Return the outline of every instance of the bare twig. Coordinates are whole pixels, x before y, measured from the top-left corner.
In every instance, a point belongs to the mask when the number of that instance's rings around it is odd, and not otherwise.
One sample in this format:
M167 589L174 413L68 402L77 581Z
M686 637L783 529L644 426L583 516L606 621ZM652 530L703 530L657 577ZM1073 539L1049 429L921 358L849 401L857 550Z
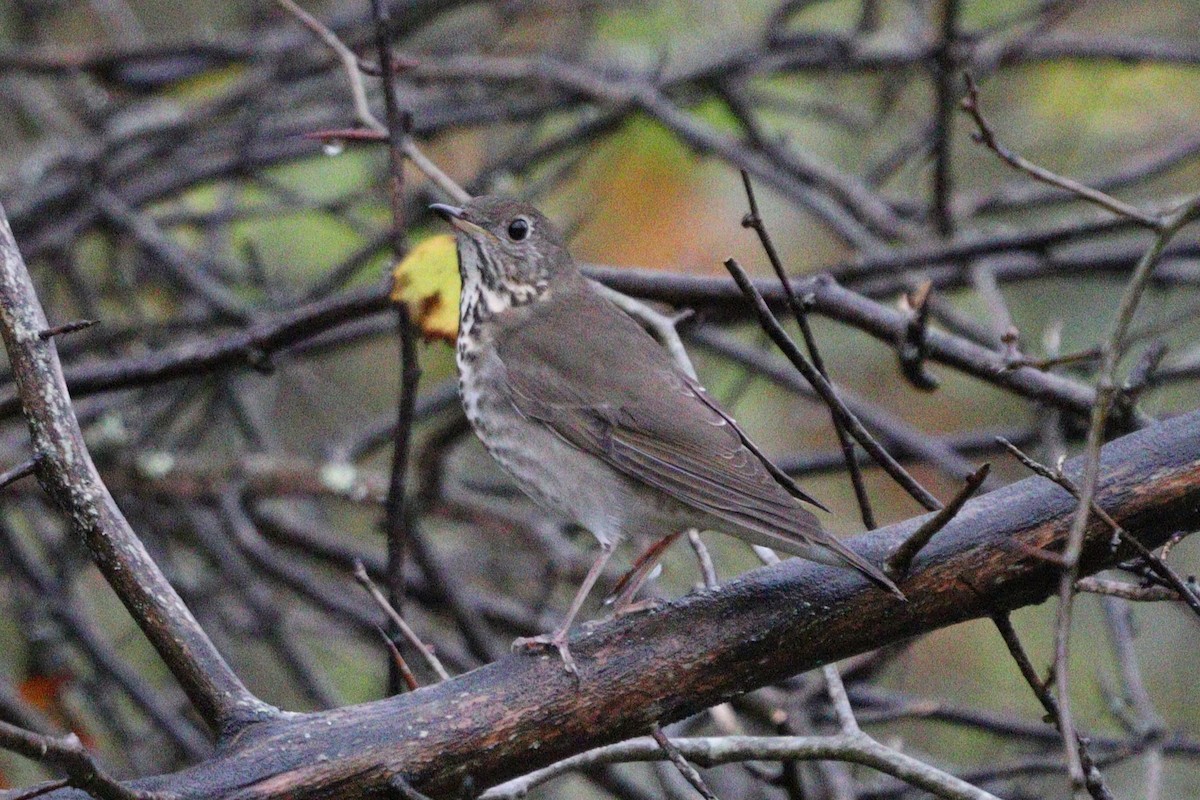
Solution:
M1160 551L1160 557L1163 562L1166 562L1175 546L1176 546L1188 536L1190 532L1186 531L1180 531L1171 536L1162 547Z
M975 122L977 130L972 137L975 141L987 147L1009 165L1037 180L1067 191L1078 197L1153 230L1162 231L1161 218L1073 180L1056 174L1036 164L1013 152L999 142L990 123L983 115L979 105L978 90L971 76L968 72L965 76L967 95L962 99L961 107Z
M826 682L827 690L843 735L855 735L860 733L860 729L852 708L836 664L830 664L823 667L823 676Z
M1155 372L1168 350L1166 343L1161 340L1155 340L1149 344L1130 371L1120 390L1117 402L1129 407L1135 406L1141 395L1149 385Z
M278 4L294 16L338 55L350 85L355 113L362 124L382 138L388 137L388 128L375 115L371 109L365 85L364 76L357 57L334 32L291 0L275 0ZM465 202L471 198L456 182L423 153L410 137L405 136L401 147L407 157L422 173L456 202ZM381 63L392 64L390 60Z
M965 479L965 484L946 506L935 513L916 531L896 548L886 561L885 570L892 578L899 578L906 574L913 560L939 530L955 517L966 502L983 484L990 472L990 463L985 463Z
M928 353L927 334L930 310L930 296L932 289L932 283L926 280L913 294L904 296L911 315L902 339L896 343L901 374L915 387L923 391L934 391L940 384L936 377L929 373L925 366Z
M387 135L387 128L380 122L371 109L357 56L341 40L335 33L292 0L275 0L279 5L295 17L339 57L350 86L355 112L361 123L380 134Z
M93 319L83 319L65 323L45 329L39 333L39 337L43 339L48 339L56 336L65 335L84 330L99 324L99 320Z
M956 800L997 800L995 796L920 761L878 743L863 733L853 735L777 737L738 736L670 739L672 745L688 760L705 767L748 761L831 759L866 765L940 797ZM513 800L524 796L532 788L579 768L599 764L657 761L667 758L658 742L650 736L592 750L492 788L480 796L480 800Z
M401 677L408 691L414 691L419 688L420 684L391 636L383 628L379 629L380 636L389 652L392 660L392 664L396 671Z
M0 488L3 488L23 478L34 474L37 466L36 459L29 459L23 463L1 473L0 474Z
M50 781L44 783L40 785L34 786L7 797L7 800L30 800L69 786L70 786L69 780L63 779L62 780Z
M1162 794L1163 770L1163 753L1162 740L1166 725L1156 709L1150 693L1145 683L1134 644L1135 635L1131 606L1126 602L1107 595L1102 601L1123 688L1120 695L1112 698L1113 712L1132 733L1150 744L1146 759L1145 800L1158 800Z
M814 368L828 381L829 376L812 331L805 306L794 290L759 211L757 200L749 174L743 169L741 175L749 209L742 222L743 227L750 227L755 231L783 290L800 330ZM865 528L869 530L876 527L876 521L851 439L839 415L831 410L831 418L846 465Z
M1104 522L1113 532L1115 539L1132 547L1146 562L1148 566L1176 591L1177 597L1187 603L1197 615L1200 615L1200 597L1178 573L1128 533L1101 507L1093 500L1090 512ZM1082 499L1082 493L1078 485L1059 468L1052 469L1030 457L1020 449L1002 437L998 437L998 442L1023 464L1036 474L1057 484L1077 499ZM1066 562L1062 560L1059 564L1065 566Z
M1031 358L1023 356L1013 357L1005 367L1009 369L1016 369L1022 367L1030 367L1041 370L1047 370L1055 367L1097 360L1102 356L1099 348L1090 348L1085 350L1062 355L1043 358Z
M166 795L129 788L112 778L100 768L74 733L58 738L41 735L20 728L7 722L0 721L0 747L13 751L33 760L51 764L68 774L66 784L85 791L100 800L165 800ZM35 791L24 796L35 797L43 792ZM52 783L51 788L59 788Z
M384 525L387 538L388 560L387 588L391 606L398 614L403 609L405 557L415 516L411 514L406 490L409 456L420 373L416 343L418 334L405 304L396 304L398 337L400 341L400 382L397 405L397 419L393 439L393 451ZM388 150L388 194L392 216L391 235L393 255L398 261L406 251L403 169L404 153L403 144L409 137L412 117L402 113L395 89L389 33L390 16L381 0L371 0L376 47L381 68L381 82L385 103ZM390 689L393 693L399 690L399 681L412 679L400 669L391 673Z
M438 675L441 680L448 680L451 676L433 651L431 647L424 643L403 618L396 612L387 599L370 578L362 562L357 562L354 569L354 577L368 592L375 602L388 618L402 633L405 637L422 655L431 669Z
M1045 710L1049 719L1062 732L1061 707L1048 687L1040 678L1023 647L1007 614L995 614L992 619L1022 675ZM1083 779L1081 783L1096 800L1112 800L1112 796L1107 788L1089 749L1088 739L1074 734L1068 743L1075 749L1075 758L1079 763ZM1055 681L1062 678L1056 671Z
M717 588L719 584L713 560L698 531L690 528L687 533L688 539L697 557L706 588L712 589Z
M1187 599L1178 593L1175 589L1161 586L1141 586L1129 582L1099 578L1092 576L1079 578L1075 586L1078 591L1116 597L1126 600L1144 602L1155 602L1166 601L1183 602Z
M957 43L959 32L960 0L942 0L936 7L940 13L939 38L930 60L935 87L936 105L934 112L934 164L931 209L938 233L945 238L954 233L952 168L954 115L953 110L955 74L958 60Z
M651 728L651 737L663 751L687 782L695 788L699 794L707 800L718 800L717 796L708 786L698 771L688 762L686 758L664 733L656 723Z
M929 510L937 510L942 507L941 503L912 477L899 463L886 452L838 397L832 386L807 360L783 330L760 293L737 262L733 258L725 260L725 265L754 309L761 325L780 349L804 376L833 412L838 415L848 431L886 472L919 503Z

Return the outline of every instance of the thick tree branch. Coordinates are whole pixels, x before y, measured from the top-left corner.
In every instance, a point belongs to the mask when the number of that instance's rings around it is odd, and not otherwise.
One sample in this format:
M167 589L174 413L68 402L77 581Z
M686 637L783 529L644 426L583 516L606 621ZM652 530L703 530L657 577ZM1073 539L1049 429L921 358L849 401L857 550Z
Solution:
M93 464L71 404L54 341L39 335L49 326L4 212L0 207L0 330L7 350L35 456L37 480L90 551L97 566L167 664L205 721L216 731L230 731L240 723L272 713L273 709L253 696L231 670L153 560L116 505Z
M1030 553L1063 546L1077 501L1054 483L1035 476L970 501L916 558L902 586L910 601L893 600L852 572L793 559L748 573L717 590L696 592L654 611L601 625L572 642L583 673L578 681L562 673L556 660L515 655L440 684L398 697L332 711L266 721L250 727L216 758L180 773L134 782L139 789L180 792L194 798L364 797L400 773L418 790L436 796L454 792L468 776L482 789L588 749L640 734L655 722L665 723L807 669L941 627L1043 601L1056 590L1059 568ZM1193 412L1123 438L1105 447L1096 502L1148 548L1166 541L1175 531L1200 527L1200 412ZM1086 531L1080 566L1087 574L1109 566L1130 554L1111 550L1111 529L1098 519ZM853 540L854 549L878 561L922 524L928 514ZM1077 460L1064 467L1075 476L1082 466Z

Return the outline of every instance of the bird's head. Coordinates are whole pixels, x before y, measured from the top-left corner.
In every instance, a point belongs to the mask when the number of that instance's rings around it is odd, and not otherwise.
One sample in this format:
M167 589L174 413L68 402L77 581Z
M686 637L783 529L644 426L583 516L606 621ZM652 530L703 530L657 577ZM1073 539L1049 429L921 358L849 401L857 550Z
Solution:
M429 207L455 227L459 256L459 267L465 287L477 284L487 290L510 295L519 303L534 299L542 294L556 279L573 273L574 267L560 232L552 222L530 204L516 199L493 196L479 196L460 207L438 203Z

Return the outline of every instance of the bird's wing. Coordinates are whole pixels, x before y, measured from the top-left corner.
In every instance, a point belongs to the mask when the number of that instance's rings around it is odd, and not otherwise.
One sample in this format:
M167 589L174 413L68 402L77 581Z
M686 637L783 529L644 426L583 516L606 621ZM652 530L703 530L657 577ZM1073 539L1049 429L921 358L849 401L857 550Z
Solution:
M804 495L780 483L781 473L757 450L737 424L698 385L679 370L664 349L625 314L584 286L573 297L540 304L497 338L498 352L505 367L514 405L525 416L543 422L567 442L599 458L625 474L659 490L692 507L762 534L780 549L797 554L810 553L814 543L840 553L814 516L796 501Z

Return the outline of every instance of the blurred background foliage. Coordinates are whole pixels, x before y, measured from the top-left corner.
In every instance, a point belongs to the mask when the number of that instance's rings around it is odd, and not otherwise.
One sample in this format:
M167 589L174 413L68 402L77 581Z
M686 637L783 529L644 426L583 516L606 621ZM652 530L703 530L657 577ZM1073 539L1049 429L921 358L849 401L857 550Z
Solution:
M121 132L230 102L221 124L241 116L247 140L272 139L286 151L152 193L139 205L184 250L210 259L237 302L259 311L290 309L312 298L331 268L366 248L389 223L383 147L302 140L303 132L353 125L345 79L321 48L269 3L141 0L11 0L0 9L0 196L30 240L75 212L70 202L39 208L37 199L69 164L117 187L139 159L168 158L174 144L163 139L107 169L95 146L121 154ZM315 699L279 676L279 662L253 633L260 620L224 588L229 580L199 542L216 522L211 503L182 509L188 490L169 483L182 459L211 482L195 494L220 497L223 483L248 480L227 462L255 454L329 468L355 436L394 414L398 368L393 328L378 324L372 331L278 361L270 375L236 371L118 395L122 402L84 403L90 440L118 499L254 692L283 708L313 708ZM535 118L440 125L421 141L428 154L463 185L528 195L571 230L574 252L582 262L719 276L729 255L764 278L771 274L755 236L740 225L746 202L738 173L726 160L699 153L645 114L628 115L577 147L522 170L503 166L526 144L548 141L602 110L575 103ZM781 18L777 1L447 3L397 44L419 62L473 52L611 64L668 82L755 45L769 25L783 38L852 31L864 22L862 1L798 2ZM1197 139L1200 122L1200 59L1043 59L980 75L983 107L1004 142L1034 161L1087 182ZM937 87L924 63L892 68L769 70L748 79L762 132L848 174L873 177L873 187L918 224L926 224L932 171L930 117ZM213 318L112 222L82 225L75 236L35 247L32 265L52 321L94 316L114 338L68 340L84 360L162 347L205 332ZM53 721L83 731L108 729L90 692L114 692L107 710L127 733L122 746L98 732L95 747L126 773L175 763L155 751L155 727L72 646L59 618L38 604L16 569L0 573L0 674ZM943 386L933 394L916 391L897 373L894 349L828 319L813 324L835 379L929 435L1035 427L1047 410L955 371L934 367ZM451 576L480 593L540 609L543 625L564 608L575 581L541 556L546 527L427 513L420 522ZM1039 708L990 624L977 621L925 636L887 664L876 685L915 696L1039 720ZM1039 8L1058 5L1053 32L1193 44L1200 39L1200 7L1192 0L1094 0L1062 3L962 0L959 30L969 39L1033 25ZM115 652L149 685L171 698L170 679L119 605L26 488L2 498L6 527L44 558ZM1085 270L1002 285L1027 353L1075 352L1102 340L1115 311L1122 273ZM698 366L707 385L776 457L836 448L824 409L697 347ZM1032 187L970 138L970 121L956 114L949 142L958 236L969 237L1104 217L1071 202L980 213L981 203ZM379 697L387 662L378 640L299 598L276 578L263 589L340 703ZM1141 665L1159 711L1171 730L1200 739L1194 675L1200 628L1181 607L1135 607ZM392 453L383 445L352 465L355 500L262 493L260 512L306 521L367 552L381 553L380 502ZM1082 729L1098 735L1123 732L1112 707L1118 682L1099 599L1083 596L1072 641L1076 712ZM965 773L1031 754L1028 744L918 717L880 727L883 738ZM800 275L854 262L861 254L794 203L758 181L764 216L788 269ZM1195 284L1156 285L1144 302L1139 324L1174 320L1161 336L1177 364L1198 357ZM147 50L178 45L198 55L176 76L153 62L57 73L20 66L22 56ZM863 47L903 48L935 33L942 3L876 2ZM1200 159L1192 155L1118 192L1133 203L1160 205L1200 187ZM849 483L840 471L805 476L804 486L833 509L828 526L845 535L861 529ZM459 437L447 469L452 488L501 482L470 437ZM692 116L724 135L744 135L735 114L700 84L676 98ZM305 43L294 61L209 60L200 44L269 47L288 35ZM1053 603L1019 612L1014 619L1039 667L1049 664ZM914 502L877 470L867 470L868 486L882 524L919 513ZM367 2L306 3L312 14L356 32L365 59ZM1157 416L1198 406L1196 384L1172 381L1145 394L1144 409ZM1167 758L1163 797L1200 797L1200 769L1192 758ZM1148 757L1134 757L1104 769L1117 797L1144 797ZM428 393L454 375L451 348L436 342L421 346L422 387ZM669 554L661 588L668 596L687 591L697 580L692 554L682 545ZM377 243L336 288L373 286L391 267L391 255ZM343 568L317 562L306 566L368 616L374 611ZM1066 795L1063 777L1051 769L1007 787L1009 797ZM742 545L710 535L722 578L758 564ZM943 294L959 313L987 324L991 310L976 290L958 288ZM410 609L415 624L437 644L449 623L447 614L421 602ZM941 470L914 463L914 474L942 498L958 488ZM20 785L41 773L1 754L2 779ZM449 409L416 430L415 453L448 426ZM19 461L23 430L10 419L4 432L5 463ZM410 208L439 197L409 168ZM425 88L401 75L400 95L419 115ZM1173 557L1183 571L1194 570L1200 553L1186 540ZM424 215L412 217L410 242L442 230ZM1147 234L1120 232L1087 246L1097 253ZM1004 481L1025 476L1009 458L988 456ZM516 521L531 514L520 498L508 497ZM591 554L591 538L579 537L575 562ZM763 338L744 321L736 329L746 342ZM1087 367L1069 366L1065 372L1088 381ZM273 97L271 70L288 89ZM180 137L208 135L183 124ZM464 88L464 105L481 94Z

